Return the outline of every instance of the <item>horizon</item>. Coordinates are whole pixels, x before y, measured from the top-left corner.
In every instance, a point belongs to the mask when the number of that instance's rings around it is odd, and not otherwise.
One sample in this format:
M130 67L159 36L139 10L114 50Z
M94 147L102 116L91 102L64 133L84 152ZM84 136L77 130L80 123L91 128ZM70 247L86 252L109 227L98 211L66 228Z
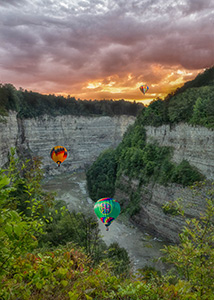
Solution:
M42 94L50 94L74 97L83 100L120 100L141 102L146 105L158 98L163 98L180 87L186 82L192 80L200 73L214 65L214 37L213 33L214 3L209 0L182 0L176 3L171 0L159 0L155 1L147 0L138 1L112 0L75 0L71 2L67 0L57 2L50 0L36 0L32 3L28 0L20 0L18 4L16 0L0 1L0 36L1 40L0 49L0 80L3 84L10 83L17 89L21 88ZM138 88L143 84L147 84L150 88L145 95Z

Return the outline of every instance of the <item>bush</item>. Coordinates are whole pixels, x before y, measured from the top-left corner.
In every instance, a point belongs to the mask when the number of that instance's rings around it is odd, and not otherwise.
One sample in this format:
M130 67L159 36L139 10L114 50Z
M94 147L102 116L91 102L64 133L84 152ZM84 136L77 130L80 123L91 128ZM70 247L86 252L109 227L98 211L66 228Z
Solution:
M100 155L90 168L88 169L86 173L87 181L87 185L90 197L93 201L96 201L101 198L108 197L113 197L115 188L115 184L117 167L115 152L113 149L109 149L100 154Z

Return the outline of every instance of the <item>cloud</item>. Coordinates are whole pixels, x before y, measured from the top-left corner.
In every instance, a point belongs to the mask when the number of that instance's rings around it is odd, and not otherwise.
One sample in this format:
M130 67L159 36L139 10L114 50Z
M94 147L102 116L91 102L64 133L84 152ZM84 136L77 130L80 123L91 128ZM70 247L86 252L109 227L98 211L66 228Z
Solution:
M0 81L13 83L15 85L45 93L67 93L87 98L120 97L126 99L142 98L137 87L142 81L154 86L147 92L147 96L164 94L181 83L185 76L175 72L179 69L191 70L192 77L205 68L214 65L214 45L213 32L214 8L212 2L208 0L182 0L178 1L166 0L146 0L142 1L110 0L76 0L72 1L68 0L55 1L49 0L20 1L0 1L1 10L0 15L0 41ZM94 83L101 82L98 88L87 89L88 83ZM169 76L173 73L175 78ZM175 82L173 87L170 83Z
M7 1L3 0L0 0L0 6L4 7L11 6L15 6L19 7L17 6L21 6L25 4L26 4L26 0L19 0L21 1L13 0L5 0Z

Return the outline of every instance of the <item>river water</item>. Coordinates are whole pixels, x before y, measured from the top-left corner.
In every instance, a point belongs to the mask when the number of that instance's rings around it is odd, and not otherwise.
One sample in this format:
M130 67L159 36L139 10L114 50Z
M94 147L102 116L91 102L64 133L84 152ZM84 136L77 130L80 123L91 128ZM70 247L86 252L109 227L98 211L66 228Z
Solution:
M139 229L129 222L125 216L121 215L111 224L109 231L106 231L103 224L99 219L99 224L100 234L105 243L109 245L114 242L116 242L122 247L126 249L129 255L132 265L133 272L146 266L151 266L162 272L165 272L165 265L158 259L162 256L160 249L164 247L164 242L159 239L139 230ZM93 205L94 207L94 203L88 196L86 184L86 177L84 172L80 172L78 173L61 175L52 177L45 179L43 186L45 190L49 191L56 192L56 199L60 199L67 202L69 210L78 212L79 211L89 214L94 214Z

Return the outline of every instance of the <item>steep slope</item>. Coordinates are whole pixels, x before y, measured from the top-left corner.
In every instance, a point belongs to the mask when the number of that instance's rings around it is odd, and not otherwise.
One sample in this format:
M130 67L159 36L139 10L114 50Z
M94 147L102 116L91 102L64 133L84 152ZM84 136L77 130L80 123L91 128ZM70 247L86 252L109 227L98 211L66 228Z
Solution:
M181 197L185 213L189 216L195 216L204 209L205 202L203 197L196 200L188 187L198 181L208 180L212 181L214 177L214 109L214 92L213 67L198 76L192 82L188 83L173 95L169 95L165 100L158 99L142 110L135 123L126 133L121 143L115 151L115 187L111 189L115 191L115 197L123 204L123 208L136 223L151 230L166 239L173 241L178 241L178 234L184 224L181 215L171 215L164 212L163 206L171 206L176 211L176 200ZM90 185L95 186L99 191L99 177L93 183L93 165L88 173L89 191Z

